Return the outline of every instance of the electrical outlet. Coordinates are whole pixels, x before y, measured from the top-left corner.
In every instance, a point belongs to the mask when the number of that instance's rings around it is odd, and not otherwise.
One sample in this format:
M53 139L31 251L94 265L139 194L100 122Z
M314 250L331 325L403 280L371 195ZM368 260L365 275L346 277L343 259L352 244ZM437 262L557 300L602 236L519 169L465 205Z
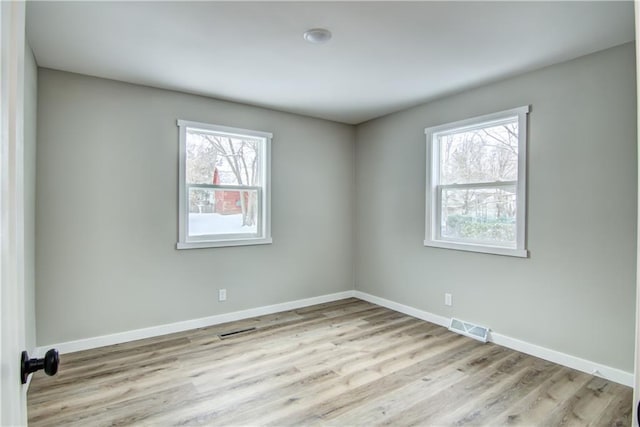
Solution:
M445 302L444 302L446 306L452 306L452 294L450 293L445 293Z
M227 290L225 289L219 289L219 293L218 297L219 301L226 301L227 297Z

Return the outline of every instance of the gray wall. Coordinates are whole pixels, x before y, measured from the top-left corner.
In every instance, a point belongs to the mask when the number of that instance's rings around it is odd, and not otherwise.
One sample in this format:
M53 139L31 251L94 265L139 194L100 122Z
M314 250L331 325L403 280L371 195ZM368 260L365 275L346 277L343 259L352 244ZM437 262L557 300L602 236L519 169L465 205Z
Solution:
M356 289L444 316L454 316L486 325L499 333L628 371L633 371L636 231L636 114L634 45L628 44L452 96L360 125L356 133ZM423 128L531 103L528 161L528 259L490 255L424 247L425 136ZM444 292L453 293L453 307L444 306Z
M356 289L445 316L455 316L490 326L496 332L625 370L633 370L636 217L635 70L633 45L629 44L452 96L354 127L237 104L40 68L38 83L37 232L37 344L43 345L201 317L352 289L355 279ZM531 103L528 187L528 260L423 247L424 225L425 127L497 111ZM177 233L177 118L273 132L273 245L176 251ZM217 288L228 288L229 301L217 303ZM454 307L444 307L444 292L452 292Z
M37 77L38 69L31 49L27 43L25 47L24 80L25 91L24 96L24 231L25 235L24 248L24 265L25 319L25 334L27 350L32 353L36 345L35 286L35 220L36 198L36 146L37 104Z
M37 232L37 344L44 345L196 318L353 289L353 258L354 128L350 126L195 96L40 68L38 87ZM274 132L272 151L272 245L176 251L177 231L177 174L178 132L176 118ZM228 289L228 302L217 303L217 288Z

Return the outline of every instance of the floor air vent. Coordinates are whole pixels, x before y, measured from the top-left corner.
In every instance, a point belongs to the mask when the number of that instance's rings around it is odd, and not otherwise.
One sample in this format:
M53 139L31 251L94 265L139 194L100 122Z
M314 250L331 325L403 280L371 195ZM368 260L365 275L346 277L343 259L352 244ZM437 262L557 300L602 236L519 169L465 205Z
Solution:
M467 322L458 319L452 318L450 323L449 330L467 336L485 343L488 341L488 337L489 329L486 327L477 325Z
M236 336L240 334L243 334L254 331L256 330L255 326L250 328L243 329L231 331L218 334L218 336L222 339L230 338Z

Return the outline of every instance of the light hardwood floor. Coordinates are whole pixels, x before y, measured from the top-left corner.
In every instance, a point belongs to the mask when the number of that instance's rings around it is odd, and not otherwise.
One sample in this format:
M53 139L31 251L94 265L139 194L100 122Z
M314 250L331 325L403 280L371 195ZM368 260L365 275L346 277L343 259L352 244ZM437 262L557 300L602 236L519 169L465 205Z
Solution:
M40 372L33 377L28 396L30 426L171 425L260 425L279 426L302 425L362 426L379 425L542 425L546 426L575 425L630 425L632 392L630 388L495 345L481 343L450 332L446 329L357 299L349 299L291 311L180 333L61 356L61 365L57 377L46 377ZM252 331L221 339L217 334L253 327Z

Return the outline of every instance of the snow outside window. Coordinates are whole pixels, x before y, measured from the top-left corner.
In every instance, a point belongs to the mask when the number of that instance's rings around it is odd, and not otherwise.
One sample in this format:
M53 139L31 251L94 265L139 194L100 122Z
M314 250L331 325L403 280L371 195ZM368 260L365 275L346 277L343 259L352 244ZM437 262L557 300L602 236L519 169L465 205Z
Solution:
M527 106L425 129L427 144L427 177L425 246L525 257L526 183L526 161L527 115L530 107Z
M263 244L271 243L270 226L270 153L271 133L178 120L180 151L179 178L179 236L177 248L183 249Z

